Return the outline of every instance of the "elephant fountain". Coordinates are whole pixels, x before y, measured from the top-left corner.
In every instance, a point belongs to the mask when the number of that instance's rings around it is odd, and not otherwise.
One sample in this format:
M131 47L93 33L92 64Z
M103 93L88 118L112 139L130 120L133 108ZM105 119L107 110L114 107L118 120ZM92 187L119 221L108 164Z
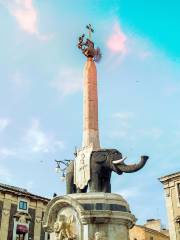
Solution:
M88 186L89 186L90 193L91 192L100 192L111 193L111 177L112 171L116 172L119 176L120 175L124 173L130 173L135 172L143 168L147 161L149 157L147 156L141 156L141 159L139 163L130 165L126 165L124 162L126 158L123 158L121 153L118 150L114 149L101 149L97 151L93 151L91 154L90 164L91 178L87 186L86 186L82 189L77 188L75 184L74 183L74 161L71 161L68 166L66 170L66 180L67 194L76 193L82 193L87 192Z
M83 90L83 132L82 145L75 150L75 156L74 160L56 160L57 166L56 171L62 173L62 179L66 178L67 195L54 197L48 204L44 218L44 228L51 233L50 240L76 240L86 240L90 239L99 240L129 240L129 229L133 227L136 221L136 217L131 212L128 202L119 194L111 193L111 178L112 172L122 175L124 173L129 173L136 172L145 166L149 156L142 156L139 162L135 164L125 164L125 159L119 151L115 149L102 149L99 138L98 115L98 109L97 72L95 62L99 61L101 56L100 48L96 48L91 36L94 30L90 24L85 27L88 29L88 37L84 34L79 37L78 47L87 58L83 72L84 77Z

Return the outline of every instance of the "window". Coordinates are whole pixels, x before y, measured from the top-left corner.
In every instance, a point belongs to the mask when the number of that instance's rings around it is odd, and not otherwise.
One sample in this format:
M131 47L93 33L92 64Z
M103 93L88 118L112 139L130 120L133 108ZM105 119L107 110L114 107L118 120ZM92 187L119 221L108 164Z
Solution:
M22 210L27 210L27 202L21 200L20 202L19 200L19 209Z
M17 211L21 212L28 213L29 204L29 200L28 199L19 197L18 200Z

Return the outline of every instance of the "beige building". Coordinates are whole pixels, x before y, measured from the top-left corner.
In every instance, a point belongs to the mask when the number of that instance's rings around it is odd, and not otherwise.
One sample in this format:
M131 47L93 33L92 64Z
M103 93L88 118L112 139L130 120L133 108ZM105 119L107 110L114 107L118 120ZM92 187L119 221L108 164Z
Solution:
M163 185L165 192L165 196L167 212L169 225L170 239L173 240L180 240L180 172L179 172L172 174L162 177L159 179L160 181Z
M143 225L136 225L131 229L129 233L130 235L130 240L168 240L170 239L168 233L169 235L168 230L164 229L162 229L160 220L151 219L147 220L147 223L142 226Z
M3 184L0 184L0 240L48 240L48 235L44 231L42 227L42 221L46 207L46 206L49 201L49 199L29 193L26 189L15 187Z

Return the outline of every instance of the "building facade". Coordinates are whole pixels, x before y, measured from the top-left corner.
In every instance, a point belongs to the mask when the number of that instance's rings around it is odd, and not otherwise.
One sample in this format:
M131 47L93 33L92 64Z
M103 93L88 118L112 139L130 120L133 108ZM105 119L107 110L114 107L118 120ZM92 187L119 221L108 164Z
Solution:
M162 229L160 220L151 219L146 221L148 222L142 226L140 225L136 225L131 229L129 233L130 235L130 240L170 240L168 231L166 229Z
M170 238L173 240L180 240L180 172L179 172L172 174L162 177L159 179L160 181L163 185L165 193L165 198L167 211L169 226Z
M42 222L45 210L48 203L49 199L29 193L26 189L15 187L3 184L0 184L0 240L48 240L48 235L44 231L42 226Z

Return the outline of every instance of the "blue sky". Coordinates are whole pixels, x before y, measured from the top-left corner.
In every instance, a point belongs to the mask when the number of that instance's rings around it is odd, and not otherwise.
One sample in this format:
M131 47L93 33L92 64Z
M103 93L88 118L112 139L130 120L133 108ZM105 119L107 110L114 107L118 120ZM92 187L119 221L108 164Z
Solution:
M179 110L180 96L180 33L178 29L180 22L179 8L180 4L179 0L169 1L140 1L121 0L117 1L97 0L86 1L32 0L0 0L0 50L1 54L0 63L1 80L0 95L0 181L6 183L27 188L31 192L51 197L55 191L59 194L65 194L65 183L60 182L60 176L56 175L54 159L73 158L74 146L81 146L82 134L82 71L85 59L76 46L79 35L85 31L85 25L91 23L95 29L94 39L97 45L101 48L103 55L102 61L97 65L98 73L99 103L99 121L101 146L105 148L116 148L128 157L127 163L136 162L142 154L149 154L150 160L142 171L133 174L118 176L114 174L112 182L113 192L122 194L130 203L131 209L138 219L138 223L143 224L147 218L161 218L163 223L167 223L163 191L162 187L157 178L180 170L180 114Z

